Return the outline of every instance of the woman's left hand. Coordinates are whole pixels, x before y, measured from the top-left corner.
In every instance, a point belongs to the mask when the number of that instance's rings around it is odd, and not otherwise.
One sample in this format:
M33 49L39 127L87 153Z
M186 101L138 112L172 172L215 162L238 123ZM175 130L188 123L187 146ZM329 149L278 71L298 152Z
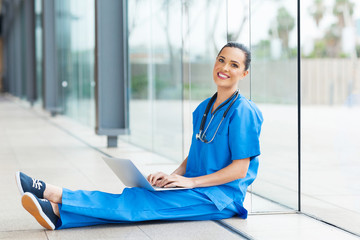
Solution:
M194 188L195 186L195 182L192 178L188 178L177 174L173 174L163 177L163 179L158 181L156 184L157 187L162 187L166 188L171 187L175 187Z

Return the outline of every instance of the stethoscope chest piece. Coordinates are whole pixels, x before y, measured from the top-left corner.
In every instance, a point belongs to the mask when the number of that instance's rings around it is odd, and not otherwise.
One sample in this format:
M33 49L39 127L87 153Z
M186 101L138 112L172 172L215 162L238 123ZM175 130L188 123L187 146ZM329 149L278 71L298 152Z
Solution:
M200 133L197 133L196 135L196 139L199 140L200 140Z

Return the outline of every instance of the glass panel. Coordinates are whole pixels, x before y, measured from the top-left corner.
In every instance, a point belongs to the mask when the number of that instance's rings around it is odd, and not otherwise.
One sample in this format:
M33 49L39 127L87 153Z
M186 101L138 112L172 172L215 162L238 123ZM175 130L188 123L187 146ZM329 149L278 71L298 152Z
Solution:
M127 137L129 141L133 142L176 161L182 161L182 119L181 102L182 98L181 71L181 32L178 31L181 26L181 1L174 0L170 1L129 1L129 42L131 73L130 124L131 135Z
M181 1L175 0L166 0L162 1L153 1L152 12L152 43L154 68L153 66L154 90L153 115L154 119L153 124L153 150L162 154L174 160L179 161L183 160L182 151L182 117L181 104L182 100L181 51L182 38L181 33L178 29L181 25Z
M65 100L67 92L65 89L68 85L68 83L70 76L69 70L70 68L69 58L70 36L70 7L69 0L55 0L55 24L56 46L57 68L58 92L58 103L59 107L64 114L66 110L65 107Z
M320 1L304 0L302 4L302 47L303 51L302 66L302 194L302 211L353 232L360 234L360 188L358 183L360 179L360 143L357 138L360 134L359 124L360 120L360 76L359 72L360 66L359 56L360 52L360 2L352 0L337 1Z
M280 207L284 206L294 209L298 209L298 146L297 81L297 0L273 0L271 1L251 1L251 43L252 55L251 78L251 98L259 107L263 113L264 119L261 136L261 154L258 178L253 184L252 191L265 199L270 199L279 204L271 207L253 202L253 211L283 211L289 209Z
M148 149L152 149L152 113L153 85L151 58L152 57L151 44L151 1L148 0L144 1L129 0L128 5L129 30L128 34L129 38L130 70L130 92L129 115L130 135L125 137L130 141Z
M95 38L95 16L94 1L84 0L71 1L69 0L59 0L55 2L56 10L56 31L58 66L58 78L61 91L62 100L64 113L70 117L83 123L90 126L95 126L94 75L94 60Z
M42 105L43 100L42 99L42 81L43 83L42 76L42 68L43 64L42 51L42 1L40 0L35 0L35 48L36 70L36 91L37 95L36 104Z

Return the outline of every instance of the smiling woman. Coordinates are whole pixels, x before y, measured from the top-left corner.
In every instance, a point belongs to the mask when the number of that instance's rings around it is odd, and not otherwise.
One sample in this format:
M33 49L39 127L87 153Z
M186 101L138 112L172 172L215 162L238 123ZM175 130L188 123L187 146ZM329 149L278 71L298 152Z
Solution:
M131 222L153 220L211 220L228 218L237 215L242 218L247 218L247 210L242 206L248 186L256 179L258 169L260 150L259 140L261 127L263 121L262 114L255 104L240 94L237 88L238 82L247 75L250 61L250 53L244 45L236 43L227 43L217 56L213 70L213 75L217 90L213 97L205 100L199 105L193 113L193 131L191 147L188 156L173 173L169 175L161 172L150 174L147 179L153 185L164 188L179 187L177 191L150 191L144 188L126 188L122 194L113 194L97 191L86 191L82 190L74 191L54 186L28 176L21 172L16 173L17 184L22 196L22 203L25 209L44 227L48 229L57 229L86 226L99 224Z

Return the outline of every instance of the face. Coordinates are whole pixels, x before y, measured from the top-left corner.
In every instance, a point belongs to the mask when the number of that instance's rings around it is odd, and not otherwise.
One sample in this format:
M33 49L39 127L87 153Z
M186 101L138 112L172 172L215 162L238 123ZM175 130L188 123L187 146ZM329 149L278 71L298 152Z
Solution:
M243 79L248 73L248 70L245 70L245 61L246 57L243 51L237 48L229 47L225 47L219 54L216 59L215 64L213 70L213 75L214 81L218 88L222 89L221 88L229 90L236 90L239 80Z

